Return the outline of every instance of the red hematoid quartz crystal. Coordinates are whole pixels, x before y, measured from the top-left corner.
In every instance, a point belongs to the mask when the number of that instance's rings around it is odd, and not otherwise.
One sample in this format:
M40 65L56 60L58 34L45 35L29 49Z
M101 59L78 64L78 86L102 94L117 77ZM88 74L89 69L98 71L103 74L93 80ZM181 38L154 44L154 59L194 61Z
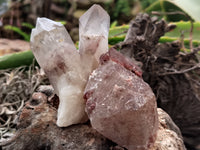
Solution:
M157 112L156 99L154 94L148 84L144 82L141 76L141 71L128 59L114 49L110 49L108 53L101 55L101 65L97 69L93 71L89 78L89 80L85 89L85 94L84 96L87 101L86 104L86 111L90 119L93 128L94 128L100 133L114 142L130 150L146 150L150 148L154 143L156 136L158 125L158 119Z

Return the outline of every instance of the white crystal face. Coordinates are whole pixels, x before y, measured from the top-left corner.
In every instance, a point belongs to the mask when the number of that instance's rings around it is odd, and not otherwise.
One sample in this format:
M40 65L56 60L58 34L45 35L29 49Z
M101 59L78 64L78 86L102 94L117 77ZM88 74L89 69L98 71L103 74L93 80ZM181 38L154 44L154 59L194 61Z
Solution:
M99 5L93 5L87 12L80 17L79 22L79 36L80 42L79 49L82 60L88 64L85 66L90 66L90 72L98 66L98 64L99 58L102 53L106 53L108 50L108 37L110 22L110 18L106 11L102 9Z
M32 30L31 37L31 48L36 59L40 66L43 68L55 90L55 92L59 97L60 102L58 110L57 125L61 127L65 127L74 124L82 123L88 120L88 118L85 112L85 102L83 98L83 92L90 73L98 66L98 62L100 55L108 50L108 45L109 17L107 13L99 6L95 5L88 10L80 19L81 32L80 43L80 49L81 50L77 51L75 46L64 26L61 23L55 22L46 18L37 18L36 28ZM98 32L94 32L94 28L98 23L101 27ZM102 22L101 26L100 22Z
M79 22L79 32L81 37L81 35L94 36L103 36L107 37L109 32L109 29L108 31L110 24L110 18L106 11L100 6L98 5L93 5L87 12L80 17Z
M43 31L49 31L55 29L55 28L60 26L61 28L63 25L61 23L52 21L52 20L45 18L37 18L36 27L37 28L33 29L31 34L32 36L30 37L33 37ZM32 43L34 39L31 39Z

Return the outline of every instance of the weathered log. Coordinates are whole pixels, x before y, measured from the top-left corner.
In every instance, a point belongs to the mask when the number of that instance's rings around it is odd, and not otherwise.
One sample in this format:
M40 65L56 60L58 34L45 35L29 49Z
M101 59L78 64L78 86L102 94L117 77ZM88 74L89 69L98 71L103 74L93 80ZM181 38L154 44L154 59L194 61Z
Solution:
M170 116L180 129L183 135L184 141L188 149L195 150L199 149L200 137L200 132L199 128L200 124L200 99L199 92L200 94L199 62L200 62L199 57L196 53L199 51L200 47L194 48L193 52L187 53L183 53L179 50L181 49L180 45L181 45L178 41L170 43L158 43L159 38L169 31L175 27L175 26L167 24L164 20L158 21L154 18L150 18L148 14L139 14L136 18L131 24L126 37L125 41L119 44L118 46L121 47L120 52L127 56L131 58L140 65L143 71L143 78L151 87L157 97L158 106L165 110Z

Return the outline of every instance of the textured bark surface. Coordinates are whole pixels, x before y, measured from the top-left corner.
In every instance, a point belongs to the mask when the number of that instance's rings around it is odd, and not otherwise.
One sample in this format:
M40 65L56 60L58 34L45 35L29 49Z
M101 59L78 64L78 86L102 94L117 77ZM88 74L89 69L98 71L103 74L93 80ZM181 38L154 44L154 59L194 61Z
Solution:
M180 42L164 43L162 44L158 43L159 38L174 27L173 25L168 25L164 20L158 21L154 18L150 18L147 14L139 14L133 22L132 20L131 26L127 34L125 41L115 46L121 48L120 52L127 56L131 58L140 65L143 71L143 78L151 87L157 97L158 107L162 108L170 115L173 120L179 127L183 135L185 144L186 144L187 148L192 150L197 149L199 150L200 144L200 129L199 131L200 123L200 97L199 95L200 91L200 87L199 83L200 81L199 74L200 76L199 67L199 59L197 53L200 49L200 47L194 48L192 52L185 54L180 51Z
M56 111L57 103L52 103L52 97L56 101L58 101L58 97L54 97L54 96L50 94L52 92L52 88L46 87L48 88L39 88L43 93L39 92L33 94L33 97L31 101L27 102L25 106L21 112L20 117L18 121L18 129L15 136L10 140L0 144L0 149L7 150L45 150L43 149L50 150L99 150L127 150L119 146L98 133L97 131L92 128L89 122L85 124L74 125L66 128L57 127L56 122ZM185 150L183 142L180 131L167 114L163 110L159 109L158 110L159 126L158 135L154 146L151 150Z

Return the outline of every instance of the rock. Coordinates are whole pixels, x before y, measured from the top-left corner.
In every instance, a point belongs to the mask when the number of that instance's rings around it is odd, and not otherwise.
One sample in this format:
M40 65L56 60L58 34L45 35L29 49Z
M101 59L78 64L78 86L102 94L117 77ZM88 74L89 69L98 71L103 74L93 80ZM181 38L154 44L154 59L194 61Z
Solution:
M31 37L31 48L37 61L44 70L48 77L51 83L54 88L56 95L58 95L60 99L58 110L58 114L57 125L63 127L75 124L86 122L88 118L84 110L85 108L85 102L83 98L83 92L90 73L97 67L100 55L108 50L108 45L109 17L107 13L98 5L93 5L80 19L80 48L79 53L77 50L68 33L64 27L61 23L55 22L46 18L38 18L37 21L36 28L32 30ZM94 32L93 26L94 28L97 24L101 26L98 26L98 32Z
M40 92L34 93L31 101L27 102L20 114L17 127L18 129L13 138L9 141L0 144L0 149L7 150L34 150L38 149L59 150L108 150L125 150L125 148L119 146L107 139L92 128L89 122L85 124L73 125L69 127L61 128L56 125L56 109L49 103L47 99L49 99L48 95L53 95L50 92L51 87L44 87L40 88ZM159 128L157 133L157 138L154 145L151 150L185 150L185 149L180 131L177 126L173 123L172 119L162 109L158 108ZM48 93L45 92L48 91Z
M146 150L152 147L155 141L158 127L158 119L157 112L156 99L154 94L148 84L144 82L142 78L136 74L134 69L134 73L124 67L135 68L123 61L124 56L118 52L111 49L109 55L105 55L101 57L102 63L103 64L93 71L89 78L88 82L85 89L86 107L86 111L88 115L91 122L93 128L106 137L121 146L126 148L130 150ZM114 53L115 58L118 58L118 61L112 61L113 56L109 57Z
M101 135L96 131L88 124L73 125L69 127L65 128L61 128L56 125L56 116L57 112L56 109L47 103L47 96L44 94L39 92L33 94L32 100L27 103L21 112L18 123L18 130L14 138L3 144L3 150L34 150L38 149L43 150L43 149L50 150L84 150L82 149L89 150L104 150L109 149L110 146L114 144Z
M159 125L159 129L157 133L157 138L155 142L153 148L152 146L152 150L186 150L180 130L172 120L168 114L160 108L158 108L157 111L158 111Z

